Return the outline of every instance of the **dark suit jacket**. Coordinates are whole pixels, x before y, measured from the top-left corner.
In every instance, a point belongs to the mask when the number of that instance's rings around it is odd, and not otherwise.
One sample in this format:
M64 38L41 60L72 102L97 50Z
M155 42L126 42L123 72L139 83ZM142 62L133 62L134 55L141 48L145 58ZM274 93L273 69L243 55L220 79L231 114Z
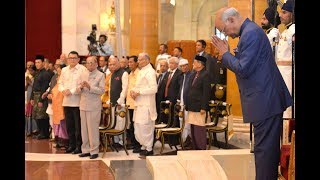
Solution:
M183 90L183 97L184 105L186 105L188 100L187 95L189 88L189 84L190 78L192 74L195 71L190 72L192 71L188 71L187 73L182 73L182 75L180 77L179 84L180 88L179 90L178 99L182 100L181 99L181 94ZM185 80L184 87L183 84L184 74L186 74L185 77L186 77Z
M195 81L193 86L192 83L196 75L196 71L190 76L189 85L189 89L187 95L187 99L186 109L187 111L200 112L201 109L206 110L208 110L208 108L210 97L210 85L208 72L207 72L204 67L200 72L200 73L197 79Z
M240 93L241 102L244 122L255 122L266 119L278 114L283 113L293 102L287 87L276 64L269 41L264 31L256 24L247 18L242 25L240 31L240 37L238 45L236 49L234 49L235 55L234 57L229 51L225 53L222 58L222 64L235 73Z
M168 92L167 97L163 97L166 99L164 100L170 100L173 104L173 106L178 98L178 96L180 87L179 82L180 77L182 74L181 70L177 69L176 70L171 79L170 83L168 87ZM165 87L168 80L169 74L170 73L166 73L163 80L162 80L164 84L164 89L163 93L165 93Z
M207 69L209 76L211 85L212 84L222 84L226 85L226 79L227 69L223 64L218 62L217 59L217 58L210 56L212 55L205 52L201 55L207 58L206 65L206 71Z
M163 99L164 101L164 95L165 87L164 80L163 78L158 86L158 89L156 95L156 107L158 115L159 117L160 111L160 103ZM167 72L163 75L166 76L164 75L169 74ZM157 83L158 85L158 80L159 80L157 77Z

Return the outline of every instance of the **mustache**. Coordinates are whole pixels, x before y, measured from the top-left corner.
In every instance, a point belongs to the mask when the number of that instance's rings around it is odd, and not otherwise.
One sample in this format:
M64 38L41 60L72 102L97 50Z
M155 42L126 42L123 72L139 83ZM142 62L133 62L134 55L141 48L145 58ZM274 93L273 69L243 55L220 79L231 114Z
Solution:
M270 23L266 24L261 24L262 29L268 30L267 29L271 28L271 27Z

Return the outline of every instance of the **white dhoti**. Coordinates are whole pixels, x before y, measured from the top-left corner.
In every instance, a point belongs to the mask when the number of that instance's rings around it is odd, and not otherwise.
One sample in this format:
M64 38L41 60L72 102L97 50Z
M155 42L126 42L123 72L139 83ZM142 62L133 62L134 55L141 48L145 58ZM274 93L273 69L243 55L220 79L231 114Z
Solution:
M185 111L184 113L185 119L185 124L184 128L182 132L182 137L183 143L189 135L191 138L191 128L190 124L186 122L186 121L188 118L188 111ZM179 118L180 122L180 127L182 127L182 118Z
M134 119L134 132L136 140L139 142L142 147L140 148L143 150L152 151L153 149L154 134L155 128L155 121L153 120L151 120L149 109L147 106L140 106L134 110L133 121Z

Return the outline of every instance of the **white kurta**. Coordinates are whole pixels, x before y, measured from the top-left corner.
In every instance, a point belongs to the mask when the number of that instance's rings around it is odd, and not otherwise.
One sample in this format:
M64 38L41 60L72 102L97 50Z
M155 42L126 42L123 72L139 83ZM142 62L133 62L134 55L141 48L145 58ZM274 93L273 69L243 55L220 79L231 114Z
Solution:
M277 50L277 61L278 67L283 78L288 88L291 95L292 95L292 64L289 63L292 62L292 37L295 33L295 24L292 24L289 28L284 30L281 34ZM293 107L289 106L282 116L285 118L291 118L292 116L292 108ZM283 63L287 62L290 64L285 64Z
M148 65L142 68L139 72L137 78L136 83L132 90L136 92L140 92L140 94L135 100L135 106L133 118L135 132L134 132L136 140L142 145L141 149L144 150L151 151L153 146L154 132L154 125L157 118L155 95L157 91L156 75L155 71L149 63Z

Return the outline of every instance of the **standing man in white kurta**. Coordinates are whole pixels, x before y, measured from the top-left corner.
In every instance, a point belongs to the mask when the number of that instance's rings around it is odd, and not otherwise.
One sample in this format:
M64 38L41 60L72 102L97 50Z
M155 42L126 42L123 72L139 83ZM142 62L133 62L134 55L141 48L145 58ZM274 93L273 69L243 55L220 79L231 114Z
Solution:
M280 71L281 74L288 88L291 95L292 97L292 88L293 90L292 83L292 51L293 37L295 33L295 24L293 24L293 12L294 2L291 0L287 0L283 5L279 15L280 17L281 23L285 25L286 29L281 33L278 46L277 53L276 58L277 56L277 60L276 62ZM292 118L292 108L291 106L286 109L283 114L283 118Z
M100 99L105 90L105 76L102 72L97 69L98 65L96 56L89 56L86 61L86 66L88 70L82 73L82 81L80 85L81 96L80 97L80 109L81 125L82 147L81 145L82 154L79 155L79 157L83 157L90 156L90 159L94 159L98 157L99 149L99 128L101 112L102 106L101 99Z
M146 53L140 53L138 57L138 61L140 70L137 77L135 86L130 92L132 97L135 101L135 108L133 117L134 125L134 132L136 139L141 145L141 150L140 155L145 156L152 155L153 151L154 129L155 121L157 118L156 106L155 99L155 95L157 91L156 72L152 67L150 63L150 56Z

